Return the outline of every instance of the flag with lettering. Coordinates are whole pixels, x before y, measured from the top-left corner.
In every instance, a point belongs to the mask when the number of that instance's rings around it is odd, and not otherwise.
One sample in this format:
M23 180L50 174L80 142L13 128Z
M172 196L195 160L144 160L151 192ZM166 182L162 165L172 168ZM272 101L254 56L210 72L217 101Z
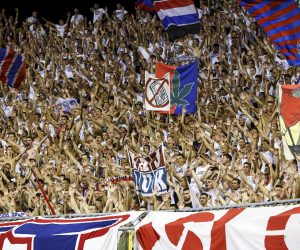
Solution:
M263 29L273 43L276 49L282 53L287 59L289 65L294 66L300 66L300 34L299 30L300 24L300 9L299 7L300 3L295 0L238 0L243 7L247 10L249 14L255 18L257 22Z
M22 55L10 49L5 48L1 48L0 51L0 81L7 84L11 87L15 88L19 88L26 74L26 69L25 64L24 64Z
M193 0L164 0L160 1L155 1L154 4L155 8L165 30L167 30L170 41L174 41L176 39L181 38L188 34L199 34L200 30L200 20L196 9Z
M170 109L169 114L182 114L183 108L185 108L187 114L195 113L197 109L196 100L197 102L198 70L198 61L191 62L193 63L180 66L175 66L167 65L159 61L156 65L156 77L161 78L168 73L170 74Z
M156 191L159 195L167 192L167 171L166 171L162 144L152 153L148 157L143 157L139 156L132 151L128 150L129 161L132 169L135 186L136 191L144 196L152 196Z

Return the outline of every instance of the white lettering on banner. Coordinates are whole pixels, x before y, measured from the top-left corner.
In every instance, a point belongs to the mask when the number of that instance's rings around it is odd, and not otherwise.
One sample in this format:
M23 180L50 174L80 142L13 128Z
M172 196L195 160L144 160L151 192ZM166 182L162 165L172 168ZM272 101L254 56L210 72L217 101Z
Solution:
M163 180L164 170L162 169L160 169L156 172L155 177L155 186L159 186L159 190L165 190L167 189L167 185L166 184Z
M136 230L137 238L139 242L141 249L150 249L154 250L165 249L181 249L240 250L264 249L269 250L300 250L299 234L300 230L300 206L278 206L276 207L243 208L215 211L208 211L196 213L172 212L164 212L163 214L158 212L150 212L148 216L143 220Z
M139 188L139 183L140 179L139 181L140 176L138 172L137 171L133 171L134 179L135 186L138 193L140 191Z
M148 192L152 186L153 181L152 174L150 173L148 174L141 174L140 178L143 178L142 183L141 190L146 193L148 193Z

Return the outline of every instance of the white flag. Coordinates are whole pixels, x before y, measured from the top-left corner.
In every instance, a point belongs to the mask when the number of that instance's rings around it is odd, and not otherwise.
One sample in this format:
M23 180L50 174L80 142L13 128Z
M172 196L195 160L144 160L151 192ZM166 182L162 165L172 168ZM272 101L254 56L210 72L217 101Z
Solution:
M164 77L160 78L156 78L147 72L145 72L145 108L146 110L163 111L169 111L170 109L170 75L168 72Z

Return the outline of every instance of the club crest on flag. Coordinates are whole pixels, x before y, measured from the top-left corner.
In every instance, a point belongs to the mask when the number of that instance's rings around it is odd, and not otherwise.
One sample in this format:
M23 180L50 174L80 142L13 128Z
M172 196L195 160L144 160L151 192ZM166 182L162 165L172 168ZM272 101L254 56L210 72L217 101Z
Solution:
M164 111L168 111L170 108L170 74L168 73L164 76L161 78L156 78L152 76L147 72L145 72L145 102L146 110Z

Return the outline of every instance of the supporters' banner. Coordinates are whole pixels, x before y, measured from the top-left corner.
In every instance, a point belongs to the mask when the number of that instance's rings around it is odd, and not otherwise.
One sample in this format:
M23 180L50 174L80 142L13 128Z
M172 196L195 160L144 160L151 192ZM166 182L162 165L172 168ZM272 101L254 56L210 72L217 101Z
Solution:
M162 111L168 111L169 113L170 107L170 74L168 73L161 78L156 78L152 76L147 72L145 72L145 91L144 95L145 99L145 109L147 110Z
M178 38L182 38L187 34L195 34L199 33L200 29L200 21L193 0L164 0L160 1L153 2L155 7L158 15L165 29L168 33L170 41L173 41Z
M138 156L130 150L128 150L129 160L131 166L133 170L133 175L136 191L144 196L152 196L155 191L160 194L167 192L167 176L164 159L163 151L163 147L159 146L156 150L147 157L142 157Z
M193 62L193 63L181 66L171 66L158 62L156 66L156 77L160 78L170 72L170 106L171 104L170 111L171 114L181 114L184 106L188 114L196 112L197 108L196 104L197 98L197 87L198 65L198 61Z
M136 7L142 10L144 10L150 12L156 12L154 5L153 0L139 0L137 1L136 2Z
M284 147L285 157L288 159L293 159L298 153L300 158L300 85L279 85L278 90L278 96L280 112L280 122L282 134L284 135Z
M88 250L117 249L118 235L118 228L123 225L135 220L142 212L129 212L127 213L122 213L109 216L92 217L88 218L64 219L59 218L53 219L39 218L30 220L13 222L0 222L0 250L52 250L57 249Z
M296 0L238 0L247 10L249 14L255 18L258 23L264 30L272 41L278 51L285 55L288 61L291 66L300 66L300 34L299 30L300 24L300 9L297 5Z
M299 233L300 227L300 206L280 206L278 207L240 208L225 210L197 212L196 213L180 212L150 212L138 226L136 230L139 247L138 249L148 250L173 249L184 249L237 250L241 249L246 250L260 249L275 250L296 250L300 249Z
M76 99L74 98L58 98L56 102L55 103L56 107L57 105L61 105L64 112L69 112L74 108L79 105L78 104L78 103Z
M12 50L4 48L3 48L1 49L0 50L0 81L7 84L11 87L18 88L20 85L26 74L26 70L25 65L23 62L23 59L21 55Z

